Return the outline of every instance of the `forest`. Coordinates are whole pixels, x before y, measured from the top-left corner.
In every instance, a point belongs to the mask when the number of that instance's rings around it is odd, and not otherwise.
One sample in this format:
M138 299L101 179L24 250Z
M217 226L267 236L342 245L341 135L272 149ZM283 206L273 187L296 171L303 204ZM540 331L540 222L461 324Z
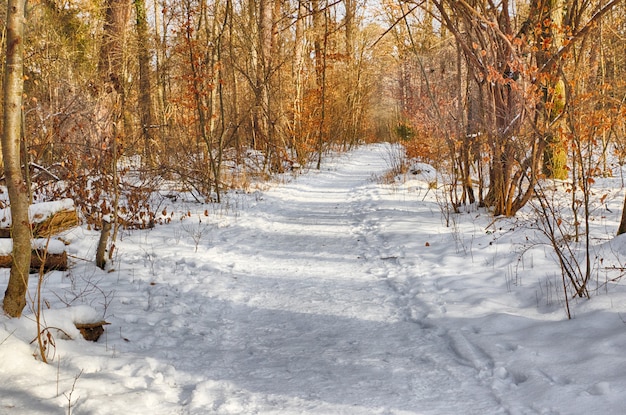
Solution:
M626 1L612 0L8 0L0 10L0 90L0 282L4 291L0 316L0 413L21 415L212 414L406 415L411 414L559 414L622 413L625 406L626 283Z
M248 187L250 181L306 166L318 167L328 150L347 150L359 144L386 141L402 143L409 159L419 159L447 172L447 201L452 212L467 204L486 207L496 216L513 216L533 197L541 193L543 178L566 183L576 213L576 236L585 234L594 178L609 174L608 161L626 159L624 60L626 9L622 1L562 0L434 0L428 1L294 0L132 0L10 0L2 16L3 90L3 163L13 219L14 263L3 309L10 315L19 316L23 307L24 271L30 244L27 206L32 203L67 198L74 199L83 221L103 233L99 264L112 254L118 229L147 228L158 222L149 195L167 185L189 193L200 202L220 202L224 190ZM576 293L584 296L586 284L575 282ZM554 216L546 199L545 217Z

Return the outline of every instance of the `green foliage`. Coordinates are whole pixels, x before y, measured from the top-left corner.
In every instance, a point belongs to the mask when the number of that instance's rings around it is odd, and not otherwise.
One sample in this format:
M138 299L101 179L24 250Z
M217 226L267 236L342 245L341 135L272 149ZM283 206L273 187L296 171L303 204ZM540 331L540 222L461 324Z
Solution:
M43 2L45 19L40 20L41 23L48 22L53 22L49 27L50 36L57 38L58 42L56 46L58 48L63 45L71 49L71 54L68 54L77 65L89 65L90 60L90 52L94 44L93 30L89 24L89 20L85 19L85 11L78 7L72 7L60 6L51 0L47 0Z
M401 123L396 126L395 130L395 134L403 141L409 141L415 137L415 133L414 129L410 126L404 123Z
M567 159L568 161L567 153L562 143L557 140L551 140L544 153L543 174L552 179L561 180L566 180L568 176Z

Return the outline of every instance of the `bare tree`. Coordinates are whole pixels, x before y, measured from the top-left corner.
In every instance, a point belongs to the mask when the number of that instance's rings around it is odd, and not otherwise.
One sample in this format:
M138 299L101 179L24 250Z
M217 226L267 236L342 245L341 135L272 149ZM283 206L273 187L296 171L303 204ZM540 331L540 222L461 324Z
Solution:
M255 135L263 149L269 153L272 149L272 140L273 132L271 120L270 93L270 78L272 69L271 65L272 31L273 9L271 0L260 0L257 2L250 2L256 5L252 14L255 18L256 24L257 42L253 47L257 52L256 72L254 89L255 97L254 130ZM274 161L274 157L269 161Z
M10 207L12 219L13 259L8 286L5 294L3 306L5 312L12 317L20 317L26 302L31 253L31 234L28 211L29 207L29 190L26 185L22 174L20 153L21 143L23 78L23 63L25 0L9 0L7 6L6 38L7 42L4 90L4 105L2 151L6 180L10 201Z
M300 145L302 141L301 139L304 132L303 125L303 106L305 79L304 81L305 65L306 42L305 35L305 20L307 13L306 0L298 0L297 15L295 25L294 41L292 75L294 85L292 110L293 112L291 131L290 144L295 150L299 162L303 163L308 155Z
M455 173L465 172L462 180L471 201L471 188L467 167L476 160L489 160L488 190L483 199L480 193L478 199L491 208L496 215L513 215L531 199L538 180L542 177L542 161L547 158L550 174L555 176L555 165L564 164L559 135L566 129L560 121L567 102L563 72L568 62L574 59L577 45L586 42L592 30L621 1L597 2L583 2L559 0L534 0L522 6L516 2L505 1L496 3L476 0L434 0L430 2L409 1L440 21L440 26L450 32L463 60L456 71L459 75L464 67L467 72L467 91L471 101L466 107L468 112L465 118L458 110L464 97L449 99L450 95L441 94L447 107L442 109L441 114L455 114L447 125L435 120L447 130L447 137L456 137L450 162ZM475 155L462 152L472 146L473 136L482 143ZM460 129L463 119L467 120L467 134ZM460 157L456 156L457 148L463 149ZM427 9L431 3L435 10Z
M124 39L130 15L130 7L131 3L127 0L106 0L105 13L104 30L98 65L98 69L101 77L104 82L108 83L108 87L113 89L120 94L124 93L123 82L124 54ZM104 92L113 92L109 90Z
M138 106L140 115L141 129L141 133L144 145L144 154L146 166L153 167L155 161L153 147L155 142L152 135L153 127L152 94L152 85L150 75L150 57L148 29L148 24L146 11L145 0L134 0L136 20L137 43L138 51L139 77L139 91Z
M113 221L113 240L115 240L119 224L117 219L119 196L119 180L117 168L118 145L124 135L125 123L123 122L125 114L126 87L124 78L124 42L131 9L129 0L107 0L106 5L103 40L100 49L100 57L98 65L98 70L105 87L103 91L103 101L99 116L104 120L105 128L102 129L100 138L104 151L109 153L103 157L110 162L104 164L102 174L110 179L109 186L105 190L112 199L111 205L106 208L111 211L113 219L106 217L106 212L102 212L103 218L101 226L102 235L96 256L99 267L104 268L103 260L109 233L111 228L106 222ZM112 256L111 250L108 257Z

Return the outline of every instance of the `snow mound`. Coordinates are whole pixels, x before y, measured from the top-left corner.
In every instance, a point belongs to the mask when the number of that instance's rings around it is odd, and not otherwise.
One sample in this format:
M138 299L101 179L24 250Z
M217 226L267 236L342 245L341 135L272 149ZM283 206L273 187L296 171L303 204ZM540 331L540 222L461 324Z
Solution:
M434 167L428 164L420 162L415 161L410 164L407 174L415 176L416 179L425 181L429 183L436 181L438 176L437 171Z
M56 201L45 202L33 204L29 206L29 219L32 224L40 223L42 222L55 213L75 209L74 200L67 198ZM7 207L0 210L0 223L4 227L11 227L12 219L10 208Z
M32 249L35 250L46 251L50 254L61 254L65 252L66 246L64 242L57 239L37 238L32 241ZM12 239L4 238L0 238L0 255L6 256L7 255L11 255L13 246L13 242Z

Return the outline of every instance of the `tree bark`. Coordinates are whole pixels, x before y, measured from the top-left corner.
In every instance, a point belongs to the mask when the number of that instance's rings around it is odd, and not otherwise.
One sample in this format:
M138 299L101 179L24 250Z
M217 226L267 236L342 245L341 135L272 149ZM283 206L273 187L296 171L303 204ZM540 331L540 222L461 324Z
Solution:
M556 62L553 69L549 70L552 76L542 87L546 90L543 96L543 114L546 132L544 138L547 143L544 153L543 172L548 178L564 180L568 177L567 160L567 153L564 143L558 133L559 125L564 126L562 121L555 122L562 112L566 105L565 88L563 81L557 74ZM564 36L560 32L565 30L563 19L567 8L564 0L546 0L540 3L541 9L536 12L540 15L542 24L538 44L543 45L536 53L537 67L545 66L548 61L562 46Z
M152 86L150 76L150 60L148 26L146 11L145 0L134 0L136 19L137 43L138 51L139 79L138 106L140 115L141 127L141 132L144 144L144 161L149 168L153 167L155 162L153 149L152 149L154 141L152 134L153 129L152 92Z
M345 30L346 52L346 58L349 63L354 57L354 47L356 27L355 26L356 4L356 0L345 0Z
M102 228L97 246L96 255L96 265L100 268L104 270L106 266L106 252L109 238L111 233L112 225L108 220L102 220Z
M113 92L107 89L111 88L123 95L124 42L124 38L130 15L130 6L131 4L129 0L106 0L103 42L100 49L100 53L98 65L98 71L102 80L108 84L106 92Z
M323 69L324 65L323 50L324 37L326 34L324 28L324 22L322 13L326 13L322 0L311 0L310 7L310 12L312 15L313 33L314 41L313 39L314 55L314 63L316 78L316 86L320 89L322 88L323 80Z
M29 209L29 192L24 180L21 168L20 148L21 144L23 79L23 63L25 0L9 0L7 6L7 19L6 30L7 42L4 93L4 105L2 151L6 181L10 202L10 207L12 218L13 258L8 285L5 294L3 308L6 313L12 317L20 317L26 303L26 295L30 265L31 249L31 232L28 213Z
M308 0L298 0L298 12L295 24L295 32L293 56L294 56L292 74L294 81L293 104L293 113L290 142L291 147L295 149L298 162L304 165L308 156L307 151L301 148L298 144L302 141L303 131L303 124L302 120L304 93L304 81L305 63L304 59L306 51L305 26L305 19L308 12L305 3Z
M106 0L105 16L103 37L99 55L98 72L104 84L104 90L102 94L102 118L105 122L105 128L101 132L102 136L103 152L109 152L110 160L109 166L104 168L103 174L112 176L110 188L104 189L112 200L109 207L112 213L113 240L115 240L119 226L117 219L117 210L119 198L119 179L117 169L118 144L125 135L126 129L129 123L124 122L126 118L125 103L126 99L124 48L126 32L128 27L132 2L128 0ZM109 239L109 233L105 233L104 219L101 238ZM100 260L97 255L96 261L101 267Z
M621 219L617 233L617 235L621 235L625 233L626 233L626 196L624 202L623 206Z
M329 32L328 11L328 0L312 0L312 15L314 35L315 68L319 99L319 104L320 110L317 137L317 160L316 167L319 171L321 167L322 156L324 144L325 117L326 109L326 58Z
M270 85L269 81L271 70L272 28L273 10L271 0L259 0L257 9L258 13L257 20L257 42L256 47L258 51L258 56L256 73L255 88L256 111L255 114L255 134L260 140L268 158L271 166L275 159L272 153L272 140L270 98Z

